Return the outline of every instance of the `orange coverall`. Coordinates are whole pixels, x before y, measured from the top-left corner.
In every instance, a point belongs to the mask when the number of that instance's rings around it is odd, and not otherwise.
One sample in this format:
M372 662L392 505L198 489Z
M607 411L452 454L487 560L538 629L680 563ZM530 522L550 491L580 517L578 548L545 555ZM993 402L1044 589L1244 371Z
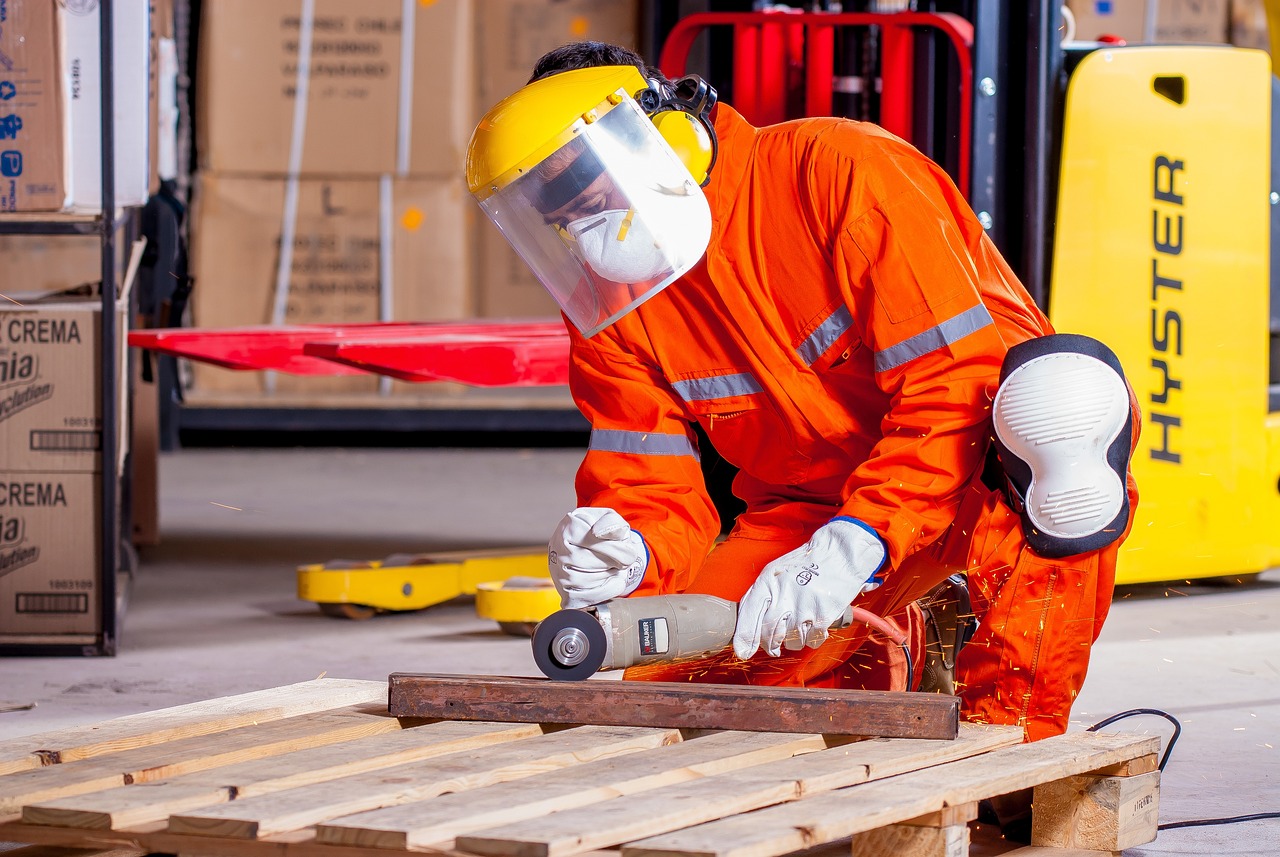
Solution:
M1025 547L1019 517L979 478L991 436L990 409L1005 351L1019 342L1053 332L944 172L909 145L873 125L825 117L756 129L723 103L714 114L720 154L706 190L715 225L705 258L683 278L589 340L572 331L571 389L593 431L576 483L579 505L615 508L643 536L652 557L637 595L703 592L738 601L767 563L806 542L816 529L836 515L852 516L875 528L888 547L884 586L857 599L858 606L894 619L909 632L919 667L923 636L914 602L955 571L966 570L980 629L958 659L957 675L966 719L1023 726L1029 741L1063 731L1111 599L1117 545L1059 561L1041 558ZM834 633L821 647L739 661L730 652L693 663L630 670L627 678L900 689L907 683L900 650L860 625ZM733 489L748 505L725 542L711 549L721 528L700 473L691 422L698 421L721 455L740 469Z

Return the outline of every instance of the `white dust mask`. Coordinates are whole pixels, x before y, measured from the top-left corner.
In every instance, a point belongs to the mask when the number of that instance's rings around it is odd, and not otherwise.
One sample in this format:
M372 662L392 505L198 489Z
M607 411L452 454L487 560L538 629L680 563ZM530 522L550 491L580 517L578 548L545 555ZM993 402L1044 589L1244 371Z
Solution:
M641 218L633 210L606 211L570 222L565 228L577 243L580 255L596 274L614 282L629 284L645 283L673 270L671 262Z

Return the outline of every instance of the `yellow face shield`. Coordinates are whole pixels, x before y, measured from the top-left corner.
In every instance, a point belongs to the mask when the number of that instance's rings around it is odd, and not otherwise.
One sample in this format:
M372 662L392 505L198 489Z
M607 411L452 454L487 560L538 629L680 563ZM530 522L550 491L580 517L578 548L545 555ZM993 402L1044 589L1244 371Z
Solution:
M711 234L711 214L702 191L682 161L625 89L618 89L581 116L551 141L537 163L524 163L474 192L482 208L578 329L590 337L648 299L692 268L704 253Z

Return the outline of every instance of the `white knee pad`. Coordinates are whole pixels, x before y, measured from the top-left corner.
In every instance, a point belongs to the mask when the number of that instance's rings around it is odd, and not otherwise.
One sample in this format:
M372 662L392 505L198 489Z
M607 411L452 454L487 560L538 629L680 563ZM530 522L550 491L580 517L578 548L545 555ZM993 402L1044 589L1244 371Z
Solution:
M1032 549L1045 557L1062 557L1093 551L1120 538L1129 516L1126 476L1131 450L1132 432L1130 398L1119 361L1108 347L1088 337L1059 333L1017 345L1006 356L993 408L996 443L1009 484L1011 499L1023 519L1025 538Z

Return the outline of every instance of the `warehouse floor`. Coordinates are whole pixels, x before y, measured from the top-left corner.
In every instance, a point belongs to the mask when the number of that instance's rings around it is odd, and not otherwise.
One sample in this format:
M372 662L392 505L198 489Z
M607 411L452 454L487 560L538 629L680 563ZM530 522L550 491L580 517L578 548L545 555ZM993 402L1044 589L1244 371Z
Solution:
M321 676L382 680L392 671L536 675L526 640L507 636L475 614L465 598L421 612L354 622L327 618L294 596L294 569L299 564L336 558L367 559L403 552L539 544L573 502L572 479L580 449L255 450L187 449L160 458L161 545L145 549L126 617L119 656L111 659L0 659L0 740L203 699L309 680ZM1091 673L1073 715L1080 728L1125 709L1152 706L1178 717L1183 731L1162 779L1162 822L1280 811L1280 570L1245 585L1222 587L1184 584L1122 588L1095 654ZM1171 830L1128 855L1273 855L1280 850L1280 819ZM1148 715L1113 727L1168 737L1167 721Z

